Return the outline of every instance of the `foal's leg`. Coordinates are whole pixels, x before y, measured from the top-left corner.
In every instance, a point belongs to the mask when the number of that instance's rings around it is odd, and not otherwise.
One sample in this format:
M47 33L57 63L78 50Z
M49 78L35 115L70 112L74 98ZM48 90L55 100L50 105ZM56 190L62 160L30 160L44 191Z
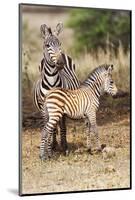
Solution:
M45 104L41 111L41 115L43 119L43 123L41 127L41 130L43 130L43 128L47 122L48 120L48 112L46 107ZM52 149L55 150L57 149L58 144L56 136L58 133L58 129L57 126L54 130L54 132L52 136Z
M43 118L43 124L41 134L41 138L40 151L40 155L39 156L41 160L43 160L47 159L47 149L44 148L47 146L47 142L48 134L46 130L46 125L48 121L49 117L48 119L48 113L46 108L45 106L41 113Z
M53 115L51 116L50 116L48 121L46 125L47 139L47 144L46 142L45 146L46 144L45 149L47 149L47 154L49 159L50 158L52 157L52 152L53 154L52 149L52 142L54 131L55 130L57 125L58 125L58 123L60 120L60 116L57 116Z
M91 140L90 127L90 122L88 118L86 118L85 121L86 128L87 142L87 149L90 154L91 152Z
M40 152L40 156L41 160L45 160L52 157L52 143L53 135L55 127L56 126L52 124L48 121L42 131L41 138Z
M39 156L41 160L44 160L48 158L47 151L47 149L45 147L47 146L47 142L48 134L46 130L46 128L45 126L42 130L41 134L41 138L40 151L40 155Z
M94 110L93 112L91 111L88 116L88 117L90 124L90 131L89 129L90 133L91 136L91 133L94 133L96 137L97 143L97 148L100 152L101 148L101 146L99 138L98 130L96 122L96 113Z

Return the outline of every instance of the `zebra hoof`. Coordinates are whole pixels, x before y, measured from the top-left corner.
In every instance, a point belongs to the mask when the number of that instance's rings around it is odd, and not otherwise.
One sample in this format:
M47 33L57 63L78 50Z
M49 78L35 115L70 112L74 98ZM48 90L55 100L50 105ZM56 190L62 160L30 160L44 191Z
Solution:
M66 156L70 155L69 154L69 150L65 150L64 152L63 150L63 155Z
M52 144L52 150L54 151L58 151L59 147L58 143L56 142Z
M105 147L106 149L106 144L101 144L101 149L102 151Z
M70 152L69 152L68 148L65 152L65 155L68 156Z
M102 152L105 147L106 149L106 144L101 144L101 146L97 148L97 152Z
M102 145L96 148L96 152L102 152L103 150L106 146L106 144L100 144Z
M95 149L95 153L101 153L103 149L102 147L99 147Z
M41 155L40 153L39 157L41 161L44 161L48 159L44 156L46 155Z
M92 150L91 148L88 148L87 151L89 154L93 155Z

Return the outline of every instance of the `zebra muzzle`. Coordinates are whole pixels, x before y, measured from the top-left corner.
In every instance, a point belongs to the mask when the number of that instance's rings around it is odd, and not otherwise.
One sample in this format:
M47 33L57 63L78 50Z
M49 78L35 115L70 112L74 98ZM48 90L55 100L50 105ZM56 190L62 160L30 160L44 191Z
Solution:
M56 65L57 69L59 70L63 69L65 64L65 60L63 54L60 54L57 60Z

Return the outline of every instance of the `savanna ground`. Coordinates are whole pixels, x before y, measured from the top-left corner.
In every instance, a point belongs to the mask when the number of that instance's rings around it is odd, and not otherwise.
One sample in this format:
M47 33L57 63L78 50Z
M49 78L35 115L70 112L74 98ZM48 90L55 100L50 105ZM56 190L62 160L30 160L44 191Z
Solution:
M33 83L39 76L38 65L42 57L42 41L40 37L39 27L43 23L50 23L54 27L60 21L66 22L69 16L67 12L63 12L53 13L49 12L39 13L31 13L23 12L23 23L22 68L22 134L21 132L22 143L21 147L22 151L22 160L21 165L22 171L21 175L22 179L22 194L37 193L58 192L69 191L90 190L101 189L124 188L130 187L130 92L130 77L129 73L130 65L130 52L124 53L122 46L120 45L117 56L108 49L106 53L99 49L96 55L86 52L78 57L75 57L71 50L71 45L73 41L73 30L65 27L61 37L62 45L65 51L70 53L69 55L73 57L76 65L76 71L80 80L83 81L94 67L104 63L113 63L115 67L114 74L114 78L119 89L123 90L128 93L125 97L118 99L114 99L111 97L102 97L100 108L97 114L97 121L101 143L105 144L109 147L114 147L116 155L109 158L104 158L102 153L98 153L94 152L92 156L87 152L86 145L85 127L83 121L73 121L67 120L68 133L67 136L68 144L70 152L68 156L63 156L60 147L54 153L54 157L51 161L41 162L39 158L40 132L39 126L42 122L40 115L33 106L31 90L32 90ZM92 141L93 146L95 147L95 140L93 136ZM56 136L59 142L59 135Z
M36 129L32 130L32 129L23 131L22 140L22 183L23 193L38 193L70 191L89 190L101 189L124 188L128 188L130 185L130 161L129 138L129 117L125 116L117 122L112 122L102 126L99 126L99 130L102 143L115 147L116 156L112 157L108 159L104 159L101 153L90 155L86 150L85 146L86 141L86 137L84 131L83 125L77 124L77 129L75 135L72 127L68 127L68 141L70 152L69 156L65 157L59 151L57 157L49 161L43 162L40 161L39 156L40 130Z

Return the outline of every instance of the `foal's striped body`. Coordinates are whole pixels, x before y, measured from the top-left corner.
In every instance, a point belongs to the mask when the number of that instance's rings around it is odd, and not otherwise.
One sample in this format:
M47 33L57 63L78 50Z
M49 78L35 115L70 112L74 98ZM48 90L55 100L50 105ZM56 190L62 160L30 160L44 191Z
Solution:
M46 158L46 156L50 157L52 156L51 145L51 138L54 129L62 117L65 115L71 118L76 119L83 118L87 118L91 127L88 126L87 133L88 141L87 141L89 150L91 148L90 139L90 132L94 132L96 134L99 147L100 149L100 144L99 144L97 127L96 122L96 112L98 108L99 104L99 98L103 92L106 92L112 95L116 95L117 89L112 79L112 75L111 74L113 69L112 65L102 65L94 70L88 78L82 85L80 88L73 91L60 88L57 88L50 91L47 96L44 104L44 108L42 109L43 115L46 119L44 128L42 132L42 139L41 143L40 154L41 158Z

